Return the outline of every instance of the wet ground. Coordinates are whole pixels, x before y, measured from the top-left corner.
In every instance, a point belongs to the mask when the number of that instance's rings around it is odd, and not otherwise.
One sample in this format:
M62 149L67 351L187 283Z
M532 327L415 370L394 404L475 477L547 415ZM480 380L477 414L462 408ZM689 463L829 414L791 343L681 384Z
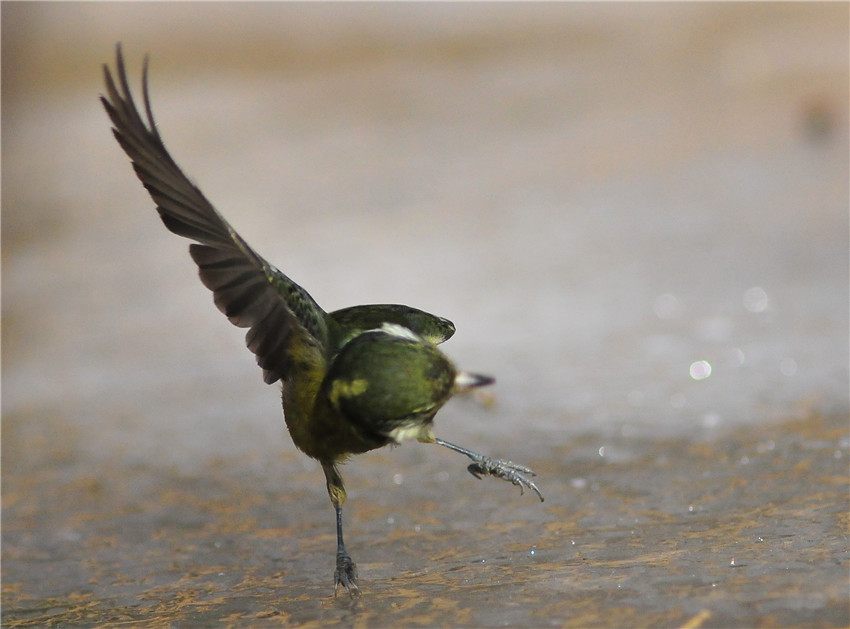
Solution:
M663 5L68 5L24 3L3 5L3 214L2 621L5 626L683 626L846 626L850 623L848 510L848 5ZM166 232L111 136L98 102L100 70L120 38L136 82L143 52L151 52L152 97L161 132L175 157L246 239L330 309L366 302L404 302L453 319L459 332L444 348L461 365L498 377L487 395L454 400L436 418L439 436L535 468L546 502L497 480L471 478L458 456L435 446L410 444L361 456L345 467L347 543L360 568L362 598L332 597L333 516L319 467L295 451L284 430L276 389L264 385L240 334L214 309L179 239Z
M72 460L49 464L39 455L5 496L4 551L4 621L10 626L113 624L190 627L222 621L244 626L262 622L322 626L336 620L357 626L842 626L847 623L847 442L845 422L814 417L761 431L738 430L710 443L671 439L577 437L564 446L540 448L533 460L549 499L543 505L514 496L507 487L474 486L474 480L437 453L431 458L377 456L378 460L351 466L354 494L348 514L349 548L358 560L364 592L360 599L331 598L332 512L323 500L318 470L304 471L286 457L280 465L287 480L275 486L272 473L245 472L227 460L211 466L201 475L139 465L125 472L120 464L86 471ZM392 480L397 473L407 479L399 487ZM600 442L613 454L598 455Z

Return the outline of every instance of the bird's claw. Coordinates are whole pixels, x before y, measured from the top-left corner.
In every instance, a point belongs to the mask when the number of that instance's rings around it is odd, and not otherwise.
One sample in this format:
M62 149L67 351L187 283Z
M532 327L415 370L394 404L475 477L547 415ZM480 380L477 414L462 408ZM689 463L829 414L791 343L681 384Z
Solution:
M474 462L467 467L468 471L474 476L479 479L487 475L496 477L512 483L520 488L522 495L525 487L534 491L542 502L544 498L541 492L534 482L530 480L527 476L536 476L535 472L530 468L509 461L495 460L489 457L481 455L469 456Z
M357 582L357 572L356 565L349 555L342 553L338 553L334 578L335 583L334 592L335 598L338 592L338 588L341 584L352 598L359 597L360 591Z

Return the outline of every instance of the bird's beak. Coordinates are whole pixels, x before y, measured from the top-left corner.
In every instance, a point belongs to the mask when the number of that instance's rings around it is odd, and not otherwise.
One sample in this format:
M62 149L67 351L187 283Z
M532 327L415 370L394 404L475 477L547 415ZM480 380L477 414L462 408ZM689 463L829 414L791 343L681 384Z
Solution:
M455 378L454 387L456 392L461 392L469 390L473 388L484 386L494 383L495 379L489 376L471 373L463 371L459 371Z

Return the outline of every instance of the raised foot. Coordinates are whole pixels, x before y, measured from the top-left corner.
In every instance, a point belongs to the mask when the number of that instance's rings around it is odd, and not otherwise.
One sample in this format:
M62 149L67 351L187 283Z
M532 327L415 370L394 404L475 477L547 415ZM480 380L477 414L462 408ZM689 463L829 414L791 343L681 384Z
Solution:
M344 586L352 598L360 596L360 591L357 582L357 571L355 562L345 553L337 553L337 557L336 568L334 577L335 583L334 592L334 596L336 596L340 585Z
M435 438L434 442L456 452L463 454L474 462L468 466L468 471L474 476L479 479L486 475L497 477L512 483L520 488L522 495L525 487L534 490L541 502L545 499L536 484L530 480L527 476L536 476L535 472L529 468L509 461L495 460L439 438Z
M534 482L530 480L527 476L536 476L535 472L530 468L509 461L495 460L487 456L475 454L467 454L474 462L467 467L468 471L474 476L479 479L486 475L493 476L512 483L520 488L522 495L525 487L534 491L542 502L544 498L541 492Z

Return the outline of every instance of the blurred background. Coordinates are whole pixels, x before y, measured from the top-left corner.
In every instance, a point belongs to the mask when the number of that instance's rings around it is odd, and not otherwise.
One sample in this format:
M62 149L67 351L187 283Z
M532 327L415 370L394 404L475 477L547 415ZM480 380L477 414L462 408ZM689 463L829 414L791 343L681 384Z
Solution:
M792 452L823 453L833 479L846 475L848 390L848 11L846 3L646 4L5 3L2 8L2 273L3 612L5 621L44 620L38 600L68 611L68 596L85 591L97 610L135 601L153 585L133 557L79 560L81 540L118 539L136 525L139 554L150 551L149 525L131 515L156 511L164 493L192 486L200 504L210 504L210 478L238 484L227 492L260 492L255 505L277 502L300 537L308 520L322 540L283 583L327 593L333 529L320 469L293 447L283 425L277 387L266 387L243 338L215 309L181 240L166 231L112 135L100 102L103 63L114 64L115 42L122 43L132 87L139 96L143 57L150 54L150 90L159 129L175 160L255 249L308 290L326 311L361 303L401 302L450 318L459 331L444 349L460 366L496 376L497 382L483 397L455 400L437 416L437 433L445 439L534 466L548 500L543 511L494 481L474 485L455 456L417 443L360 457L348 467L354 559L396 514L371 516L365 505L388 501L413 518L431 492L445 500L434 522L473 522L509 499L519 504L506 521L564 522L559 504L582 509L576 490L594 486L574 464L579 459L622 463L621 473L647 472L646 488L668 483L663 466L641 468L640 442L654 461L673 460L693 444L734 442L810 444ZM126 602L114 598L118 584L91 575L124 560ZM377 577L395 574L388 550L362 562ZM683 483L698 487L700 477L685 464ZM838 568L846 586L846 544ZM44 568L67 565L45 582ZM660 586L655 611L668 610ZM782 465L800 465L789 449ZM486 503L470 516L469 499ZM815 424L826 432L799 436Z

